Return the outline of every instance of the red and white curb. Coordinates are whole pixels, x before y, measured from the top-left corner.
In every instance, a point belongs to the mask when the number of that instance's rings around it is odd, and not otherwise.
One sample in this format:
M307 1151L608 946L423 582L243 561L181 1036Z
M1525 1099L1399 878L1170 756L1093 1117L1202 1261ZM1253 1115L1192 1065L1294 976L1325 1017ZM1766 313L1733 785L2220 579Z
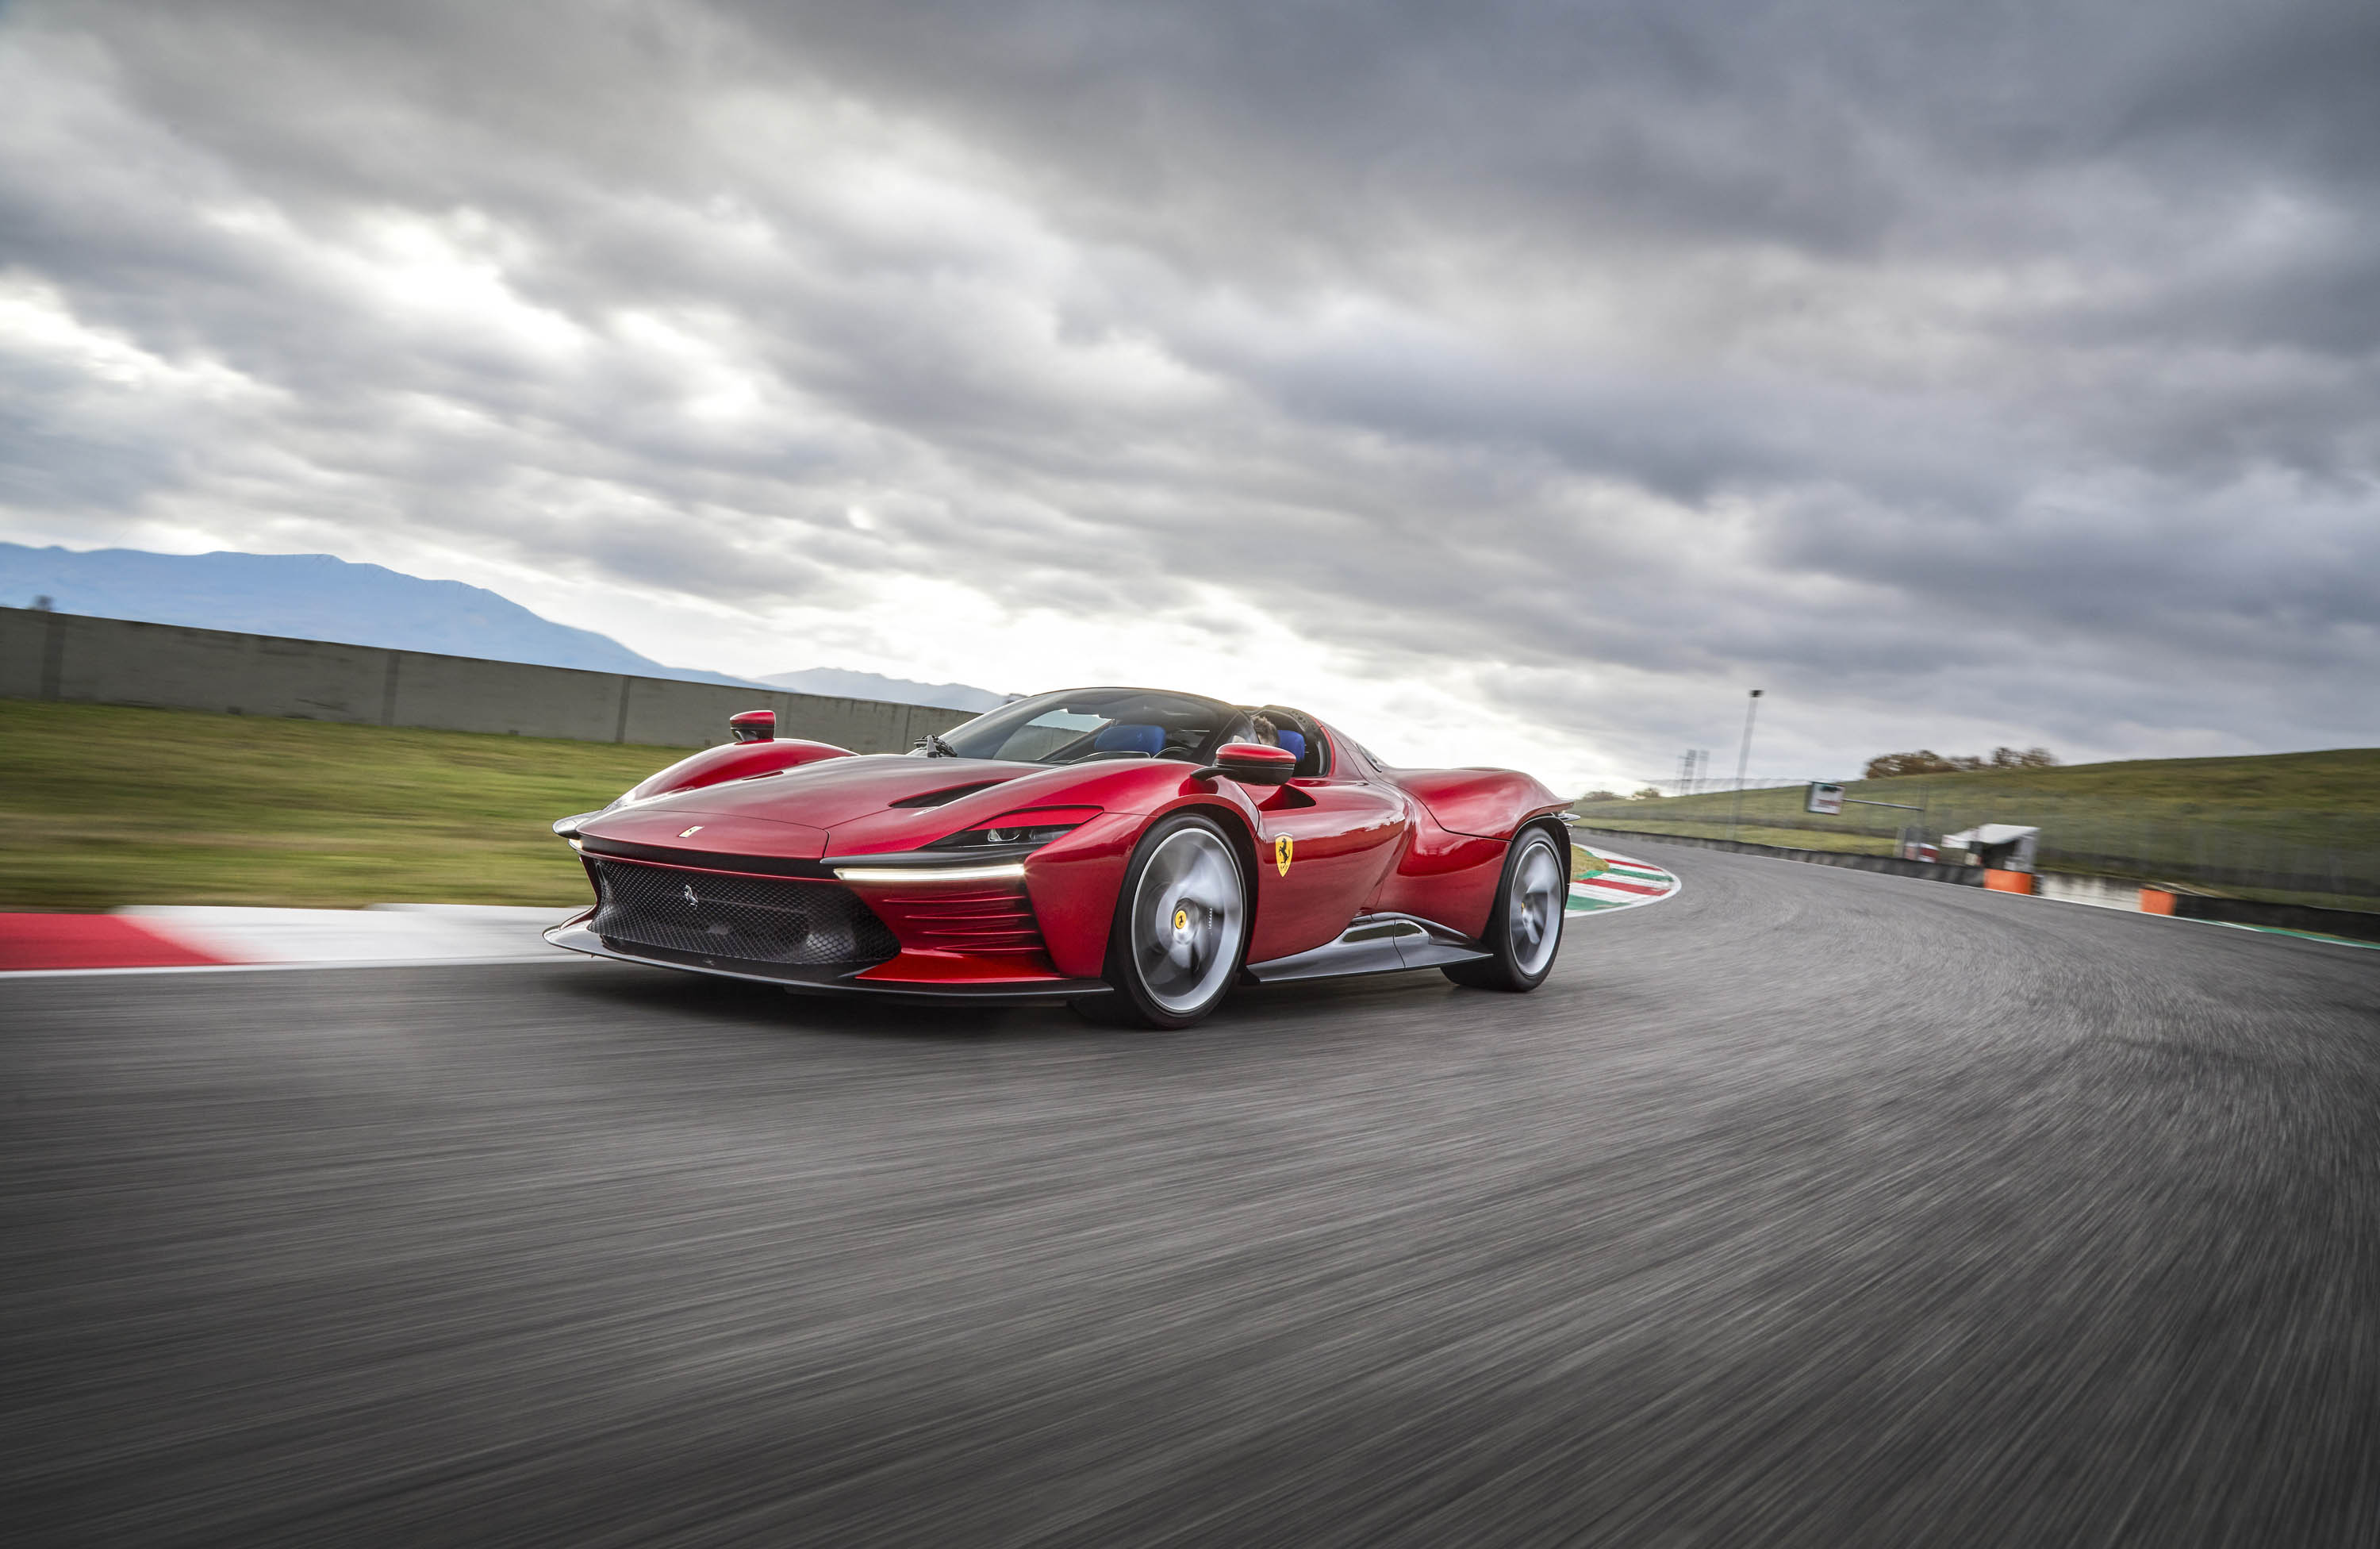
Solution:
M568 909L390 903L356 910L191 906L137 908L108 914L0 913L0 973L66 973L553 961L561 957L540 934L577 911Z
M1571 883L1566 909L1570 913L1599 913L1657 903L1676 896L1682 885L1676 875L1655 864L1573 841L1574 869L1584 873Z

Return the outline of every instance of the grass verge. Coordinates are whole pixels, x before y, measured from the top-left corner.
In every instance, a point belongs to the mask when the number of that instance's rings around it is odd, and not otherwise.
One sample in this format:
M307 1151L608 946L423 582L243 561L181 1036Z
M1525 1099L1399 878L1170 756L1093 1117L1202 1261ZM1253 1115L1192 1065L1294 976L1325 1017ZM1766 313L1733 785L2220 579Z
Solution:
M346 907L397 901L570 905L589 896L582 870L547 827L554 818L601 805L686 750L0 699L0 909L98 909L130 904L176 903Z

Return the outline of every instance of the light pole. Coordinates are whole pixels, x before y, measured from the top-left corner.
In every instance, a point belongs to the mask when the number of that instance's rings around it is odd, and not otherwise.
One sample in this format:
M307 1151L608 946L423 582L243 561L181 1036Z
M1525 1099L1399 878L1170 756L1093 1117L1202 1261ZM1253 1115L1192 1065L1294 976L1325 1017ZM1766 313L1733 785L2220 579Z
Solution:
M1746 720L1740 750L1739 766L1728 835L1730 843L1734 840L1740 820L1748 761L1758 701L1764 691L1755 688L1749 691Z

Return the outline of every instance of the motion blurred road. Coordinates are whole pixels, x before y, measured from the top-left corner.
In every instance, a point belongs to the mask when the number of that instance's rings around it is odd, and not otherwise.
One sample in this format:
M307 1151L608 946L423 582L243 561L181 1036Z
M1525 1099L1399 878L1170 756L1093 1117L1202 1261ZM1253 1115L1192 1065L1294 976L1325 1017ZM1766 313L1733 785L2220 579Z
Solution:
M1245 993L1207 1026L1173 1035L1094 1030L1062 1011L957 1012L844 1006L607 964L42 979L0 984L0 1069L6 1073L5 1509L13 1543L2320 1544L2380 1542L2380 953L1789 863L1645 845L1686 880L1677 901L1572 923L1554 980L1526 998L1456 990L1433 974Z

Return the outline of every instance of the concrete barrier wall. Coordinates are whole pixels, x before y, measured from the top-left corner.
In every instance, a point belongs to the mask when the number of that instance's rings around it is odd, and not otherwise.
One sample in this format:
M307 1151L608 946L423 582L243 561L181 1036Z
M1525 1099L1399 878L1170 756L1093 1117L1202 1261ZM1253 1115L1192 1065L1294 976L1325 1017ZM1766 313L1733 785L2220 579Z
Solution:
M2175 913L2185 918L2339 936L2360 941L2380 943L2380 913L2222 897L2193 894L2176 894Z
M2141 913L2142 884L2137 881L2093 875L2043 872L2037 874L2035 893L2038 896L2062 901Z
M742 710L774 709L781 736L820 739L861 752L904 751L923 737L972 718L966 711L844 699L0 607L0 696L675 747L713 745L727 740L726 717Z

